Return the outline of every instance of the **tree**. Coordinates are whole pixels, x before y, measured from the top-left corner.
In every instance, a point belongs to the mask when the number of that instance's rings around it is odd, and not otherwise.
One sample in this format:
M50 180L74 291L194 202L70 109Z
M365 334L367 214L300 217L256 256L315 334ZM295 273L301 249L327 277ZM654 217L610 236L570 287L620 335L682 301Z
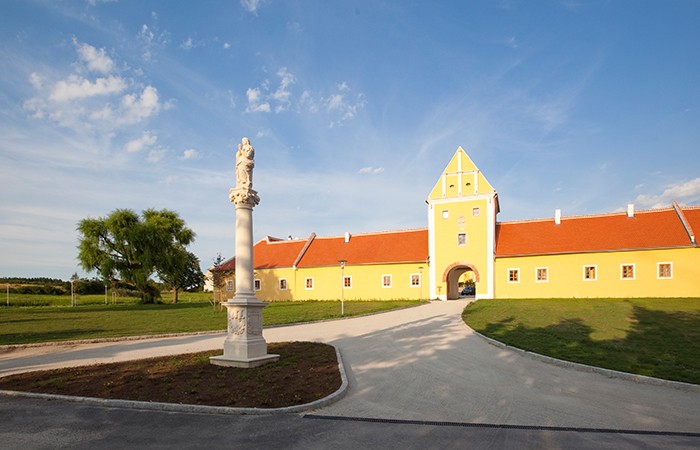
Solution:
M78 225L77 229L80 234L78 260L85 271L97 271L103 279L114 282L117 277L133 285L140 294L142 303L152 303L161 295L150 278L157 271L170 274L179 266L172 258L183 256L179 253L185 251L185 247L194 241L195 234L175 212L165 209L158 211L151 209L143 210L141 217L129 209L117 209L104 218L92 219L83 219Z
M225 284L227 272L222 270L221 266L225 260L221 253L217 253L217 257L213 259L213 265L210 270L213 290L214 305L221 302L221 292Z
M195 289L200 287L204 280L204 276L201 270L199 260L194 254L183 249L175 248L173 254L169 257L167 266L163 267L158 270L158 276L164 284L173 290L173 303L177 303L179 290Z

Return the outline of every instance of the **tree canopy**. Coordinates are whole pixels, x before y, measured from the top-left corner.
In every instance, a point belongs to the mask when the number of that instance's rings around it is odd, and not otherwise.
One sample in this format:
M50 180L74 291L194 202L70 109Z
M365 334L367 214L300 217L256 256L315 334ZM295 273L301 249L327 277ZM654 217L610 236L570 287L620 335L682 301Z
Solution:
M174 289L191 287L195 279L201 280L202 274L196 257L185 248L194 241L195 234L185 223L176 212L165 209L159 211L152 209L144 210L140 216L129 209L117 209L106 217L94 219L86 218L79 222L77 229L80 234L78 250L78 260L85 271L97 271L103 279L113 282L118 278L132 284L140 293L143 303L153 303L160 295L158 289L154 287L151 277L156 274Z

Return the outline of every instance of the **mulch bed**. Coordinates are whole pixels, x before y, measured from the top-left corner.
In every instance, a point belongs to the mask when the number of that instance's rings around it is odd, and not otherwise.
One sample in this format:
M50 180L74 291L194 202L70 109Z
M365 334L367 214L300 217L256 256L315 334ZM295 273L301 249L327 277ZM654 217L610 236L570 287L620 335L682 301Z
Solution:
M209 363L209 357L222 354L221 350L125 362L26 373L0 378L0 389L87 397L216 406L271 408L284 407L307 403L320 399L336 391L342 385L335 350L331 345L305 342L269 343L267 353L280 355L280 360L260 367L247 369L216 366Z

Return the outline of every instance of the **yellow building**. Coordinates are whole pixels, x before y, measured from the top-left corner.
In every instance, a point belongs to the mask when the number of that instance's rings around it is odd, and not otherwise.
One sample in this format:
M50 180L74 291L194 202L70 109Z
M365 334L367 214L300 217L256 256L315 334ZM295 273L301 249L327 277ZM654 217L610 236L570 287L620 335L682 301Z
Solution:
M269 237L254 245L255 286L259 298L269 301L279 300L378 299L454 299L460 297L461 279L474 280L476 298L700 297L700 252L693 230L700 230L700 207L682 207L675 203L668 208L636 212L631 204L626 212L563 218L558 210L552 218L498 223L499 204L497 192L463 150L459 147L428 196L428 228L330 237L311 236L300 240L282 240ZM220 267L228 276L224 298L234 296L233 258Z

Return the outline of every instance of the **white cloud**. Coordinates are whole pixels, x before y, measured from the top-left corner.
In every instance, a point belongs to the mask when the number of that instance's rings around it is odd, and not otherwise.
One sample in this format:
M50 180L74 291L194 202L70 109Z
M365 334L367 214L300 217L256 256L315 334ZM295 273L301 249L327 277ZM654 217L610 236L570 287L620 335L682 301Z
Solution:
M70 75L67 80L63 80L59 81L55 84L49 97L50 100L58 102L70 101L75 99L79 99L96 96L114 94L123 91L126 87L126 83L123 78L111 76L107 78L97 78L94 83L77 75Z
M138 152L155 144L157 140L157 136L149 132L144 132L141 137L130 141L125 145L125 150L130 153Z
M356 94L353 98L351 95L351 90L346 82L342 82L336 86L337 92L332 94L327 98L323 100L327 111L331 116L330 128L341 125L342 123L355 117L360 109L364 108L366 102L363 93Z
M184 41L182 42L181 47L182 48L188 50L194 47L193 41L191 37L189 37Z
M647 195L641 194L635 199L635 203L644 208L655 208L668 207L674 200L682 204L696 204L700 203L700 177L689 181L676 184L668 187L660 195Z
M38 90L42 88L43 84L43 77L37 73L35 72L34 72L30 74L29 81L32 86L36 89Z
M231 44L227 42L224 42L223 47L225 49L229 49L231 46Z
M358 174L366 174L375 175L384 172L385 169L382 167L375 167L377 168L370 166L362 168L358 171Z
M243 8L248 12L256 14L261 2L260 0L240 0L240 2Z
M160 108L157 89L152 86L146 86L140 95L131 94L125 95L122 99L121 105L124 113L121 119L124 123L135 123L147 118L158 113Z
M186 160L193 159L197 159L199 156L199 152L195 149L186 149L185 151L184 149L181 159Z
M250 88L246 90L246 94L248 101L248 106L245 111L248 112L271 112L271 108L269 103L261 101L261 90L258 88Z
M280 103L275 110L277 112L281 112L288 109L291 103L290 99L291 95L289 88L295 81L294 75L289 72L286 67L282 67L277 73L281 80L277 90L271 95L271 98Z
M77 47L79 58L87 64L89 70L106 74L112 71L114 64L112 59L106 55L104 48L98 49L86 43L78 44L76 39L74 37L73 42Z
M154 149L150 151L147 160L149 163L153 163L153 164L157 163L162 160L166 153L165 149L159 148L161 149Z

